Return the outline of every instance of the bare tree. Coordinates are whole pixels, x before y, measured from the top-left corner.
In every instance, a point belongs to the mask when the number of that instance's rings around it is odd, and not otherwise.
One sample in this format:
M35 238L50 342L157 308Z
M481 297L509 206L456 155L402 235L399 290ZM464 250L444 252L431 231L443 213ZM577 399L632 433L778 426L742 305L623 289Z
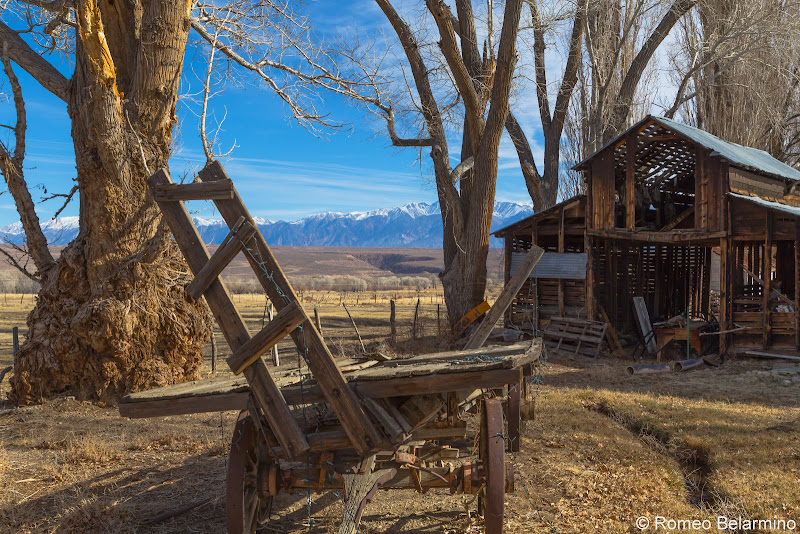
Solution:
M668 3L657 0L634 0L628 3L617 0L599 0L589 4L585 34L586 60L582 63L577 86L578 95L567 118L565 150L566 156L573 161L579 160L600 148L628 127L637 115L651 107L641 93L644 76L656 52L672 29L695 5L696 0L678 0Z
M693 17L686 17L682 22L676 50L672 58L678 84L676 96L665 113L669 118L679 113L686 121L727 140L764 149L780 160L796 165L800 162L800 43L800 3L781 0L767 0L745 3L722 0L700 0Z
M78 396L108 399L129 391L196 378L211 321L204 304L187 302L183 288L188 274L185 264L161 222L160 214L145 186L150 172L168 165L187 44L191 38L195 47L212 50L234 77L250 71L257 82L278 96L297 120L311 129L337 127L319 109L315 91L337 90L338 82L329 57L306 47L310 41L307 21L292 11L293 2L278 0L237 0L209 3L199 0L186 3L151 0L144 2L22 0L5 3L0 30L5 71L13 90L16 109L15 147L0 150L0 166L21 217L37 276L43 284L29 321L30 333L20 352L12 384L12 399L26 403L69 388ZM21 88L14 75L12 64L26 71L35 81L63 101L71 120L80 204L80 231L56 261L48 251L22 171L25 146L25 109ZM45 57L59 54L74 71L69 80ZM213 158L212 145L206 145L207 153Z
M481 54L475 11L470 0L456 0L454 13L443 0L426 0L427 17L418 22L416 28L407 23L389 0L376 0L394 31L405 56L403 71L410 70L409 88L416 116L421 117L423 135L403 139L397 135L395 108L379 95L361 98L386 119L393 146L403 147L431 147L430 155L436 187L441 207L444 230L443 244L445 268L441 276L449 315L454 322L484 299L486 284L486 265L497 176L499 144L509 110L509 97L517 60L516 44L522 0L506 0L499 38L495 46L493 4L489 2L486 19L487 31ZM463 113L453 135L461 136L460 162L453 166L450 160L447 114L456 108ZM428 21L433 23L438 43L438 55L423 57L430 49L430 43L424 41L422 27ZM441 79L450 84L458 96L454 98L437 90Z
M517 152L526 185L536 212L556 204L560 181L560 166L561 140L571 97L577 81L582 55L583 37L588 6L588 1L580 0L569 15L561 13L548 19L542 17L541 8L535 0L529 0L531 28L533 35L533 63L535 74L535 83L540 119L544 140L544 153L543 172L540 173L535 163L528 139L513 113L509 113L506 124L506 128ZM568 53L561 82L558 88L555 104L551 109L545 56L547 31L555 27L558 18L571 18L572 26L567 45Z

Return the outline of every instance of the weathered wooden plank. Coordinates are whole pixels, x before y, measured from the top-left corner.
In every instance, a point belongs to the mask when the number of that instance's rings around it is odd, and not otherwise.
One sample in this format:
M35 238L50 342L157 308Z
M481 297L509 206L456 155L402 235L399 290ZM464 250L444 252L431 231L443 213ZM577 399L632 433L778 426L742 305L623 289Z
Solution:
M640 295L633 298L634 307L640 330L644 340L653 331L649 315L644 300ZM647 350L651 355L655 355L657 353L657 349L655 337L651 335L647 341L646 346Z
M675 230L664 232L641 230L630 231L618 229L604 230L594 230L586 230L590 235L605 238L626 240L653 243L700 243L704 244L725 237L726 233L724 231L712 232L703 232L683 230Z
M246 375L257 403L264 413L272 430L288 457L292 457L306 451L309 447L299 427L291 415L289 408L279 389L271 378L263 363L259 361L248 368ZM164 219L172 231L176 241L192 271L197 274L209 260L210 256L182 202L159 202ZM250 339L250 335L223 282L217 277L205 291L205 298L232 350L236 350ZM172 183L166 169L161 169L148 179L150 187Z
M695 212L695 207L691 206L683 212L676 217L670 222L664 226L658 231L662 232L671 231L681 223ZM696 231L705 231L705 229L696 228Z
M772 251L773 245L772 238L773 216L771 211L766 211L766 229L764 247L764 267L763 272L764 276L763 299L763 320L762 345L764 349L769 347L771 336L771 313L770 304L772 288Z
M468 340L464 348L467 349L476 349L480 347L484 344L495 325L502 316L517 294L544 252L543 248L533 245L527 255L524 262L514 274L501 292L494 304L487 313L482 322Z
M241 250L241 244L243 240L250 239L257 229L242 218L240 223L236 224L229 235L194 278L192 282L186 287L187 294L194 300L198 300L214 279L218 277L225 268L235 257Z
M266 326L238 349L228 358L228 364L235 374L239 374L268 351L287 335L308 319L302 307L297 300L282 308Z
M362 396L366 398L382 398L417 395L445 393L452 391L499 388L509 383L519 382L522 378L522 369L518 368L456 373L449 373L358 382L351 382L350 386ZM282 389L284 396L290 404L296 404L324 402L325 398L318 386L314 385L304 385L302 389L298 386L287 387Z
M355 395L347 385L344 378L322 338L311 322L307 320L302 325L303 335L299 336L295 330L291 334L297 346L301 348L307 356L310 369L325 395L325 400L335 412L357 451L363 455L383 440L381 435L369 418ZM253 247L246 255L259 280L270 298L278 310L286 305L286 301L297 301L297 297L290 283L261 234L257 232L253 238ZM229 225L234 223L241 215L254 225L252 218L234 189L234 198L226 200L215 200L215 204L222 217ZM205 167L198 175L203 182L213 182L229 179L220 163L215 161Z
M626 230L634 230L635 226L635 173L637 136L635 132L629 132L625 138L626 149L625 164L626 173L625 178L625 191L626 195L625 200Z
M794 338L795 348L800 351L800 219L796 218L794 222L795 235L794 238L794 279L795 284L794 299Z
M234 194L233 184L231 180L225 180L212 183L206 183L200 182L184 184L166 183L157 184L153 189L153 194L155 202L168 202L198 200L232 199Z
M485 371L432 375L425 377L390 379L350 383L366 398L384 398L413 395L430 395L450 392L456 390L467 390L497 388L507 384L504 380L522 379L522 368L514 369L497 369ZM207 395L163 398L155 398L148 400L124 401L119 404L120 414L125 417L140 418L235 410L241 410L246 406L249 396L248 389L236 391L211 393ZM298 405L325 402L325 398L318 386L310 384L302 386L289 386L281 389L284 397L288 403ZM349 438L343 433L346 443L350 446ZM404 388L404 384L408 384L409 388Z
M120 402L119 407L120 416L132 418L143 418L223 411L239 411L245 409L250 395L248 391L171 399L159 399L135 402Z

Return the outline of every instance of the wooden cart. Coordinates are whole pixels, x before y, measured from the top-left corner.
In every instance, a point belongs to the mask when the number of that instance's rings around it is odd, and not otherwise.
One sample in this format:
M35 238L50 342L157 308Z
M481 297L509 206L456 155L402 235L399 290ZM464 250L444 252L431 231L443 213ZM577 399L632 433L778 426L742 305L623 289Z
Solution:
M321 336L299 302L291 286L221 166L215 161L200 172L200 182L184 185L173 184L163 169L150 178L151 190L195 278L185 289L189 299L205 298L233 352L227 363L238 377L210 379L127 395L120 403L120 414L129 417L148 417L240 409L230 451L227 478L227 523L230 534L253 533L268 520L272 499L279 491L313 491L344 490L345 512L339 533L354 534L365 505L378 489L408 488L423 492L434 486L476 495L489 534L502 533L504 493L513 489L513 475L504 452L518 450L526 370L531 371L541 355L541 341L491 348L439 353L392 361L335 361ZM265 328L251 336L219 275L238 252L244 252L278 313ZM232 231L211 257L182 201L212 199ZM289 334L298 348L298 364L269 370L260 357ZM476 440L468 441L465 413L475 407L480 416Z
M340 533L354 533L366 503L377 489L413 489L423 493L430 488L449 488L452 493L480 494L479 509L484 515L488 534L502 533L504 493L513 490L512 464L506 462L505 450L518 450L525 391L525 373L539 358L542 344L536 342L468 351L438 353L385 362L370 360L346 360L339 362L349 387L361 399L387 439L365 455L358 454L325 402L314 379L299 385L296 370L284 368L273 375L310 445L309 451L288 459L263 418L252 416L256 411L246 379L232 377L214 378L127 395L118 406L123 416L138 418L227 410L241 410L231 445L227 478L227 523L229 533L251 533L268 518L272 498L280 491L339 491L345 500L345 514ZM478 407L480 428L468 430L465 411ZM476 430L478 439L465 439Z

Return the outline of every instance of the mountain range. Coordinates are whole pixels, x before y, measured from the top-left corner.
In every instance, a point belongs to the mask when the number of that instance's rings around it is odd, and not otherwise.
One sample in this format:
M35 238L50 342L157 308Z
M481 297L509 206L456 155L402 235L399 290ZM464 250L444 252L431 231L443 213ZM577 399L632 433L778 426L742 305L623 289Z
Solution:
M441 247L443 234L439 202L431 204L423 203L412 203L399 207L347 213L331 212L316 214L292 222L267 220L259 217L253 218L269 245L298 246L380 247L405 247L434 248ZM66 245L78 234L78 217L63 217L42 222L42 229L50 245ZM492 222L492 231L513 223L533 213L531 205L509 202L496 202ZM228 234L228 227L221 219L193 218L203 240L209 244L219 243ZM20 244L25 240L20 222L0 228L0 240ZM491 247L502 246L501 240L492 238Z

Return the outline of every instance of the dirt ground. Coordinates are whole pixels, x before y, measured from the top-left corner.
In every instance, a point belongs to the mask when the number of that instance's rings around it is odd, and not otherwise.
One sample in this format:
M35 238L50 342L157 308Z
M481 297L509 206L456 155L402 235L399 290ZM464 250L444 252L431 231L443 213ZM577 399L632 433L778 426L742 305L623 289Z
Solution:
M637 517L711 520L720 515L758 519L800 519L800 374L773 374L772 368L792 368L792 364L735 359L718 368L704 367L682 373L627 376L624 368L632 362L606 356L594 361L550 353L536 396L536 418L524 425L521 451L513 457L516 491L506 496L506 532L637 532ZM121 419L114 407L101 407L64 396L39 406L17 408L0 403L0 532L88 532L92 533L165 532L224 533L224 487L227 451L236 414L231 412L141 420ZM380 345L388 336L388 298L398 297L398 336L405 351L431 351L440 346L435 305L444 308L437 293L408 291L383 294L305 293L305 307L319 307L325 336L336 354L350 354L361 349L339 299L344 298L366 345ZM361 533L443 533L482 532L482 524L469 497L433 490L422 496L410 491L380 492L363 516ZM341 500L332 492L312 497L310 522L306 494L279 496L267 532L336 532L342 511ZM32 300L12 295L0 300L0 368L10 363L12 325L22 326ZM264 303L258 296L235 296L253 332L260 326ZM152 524L158 515L209 498L207 503L173 519ZM219 373L224 373L225 345L218 334ZM416 341L412 339L414 308L420 298ZM289 345L280 347L284 362L294 355ZM1 398L7 390L6 380L0 387ZM203 373L211 373L208 358Z

